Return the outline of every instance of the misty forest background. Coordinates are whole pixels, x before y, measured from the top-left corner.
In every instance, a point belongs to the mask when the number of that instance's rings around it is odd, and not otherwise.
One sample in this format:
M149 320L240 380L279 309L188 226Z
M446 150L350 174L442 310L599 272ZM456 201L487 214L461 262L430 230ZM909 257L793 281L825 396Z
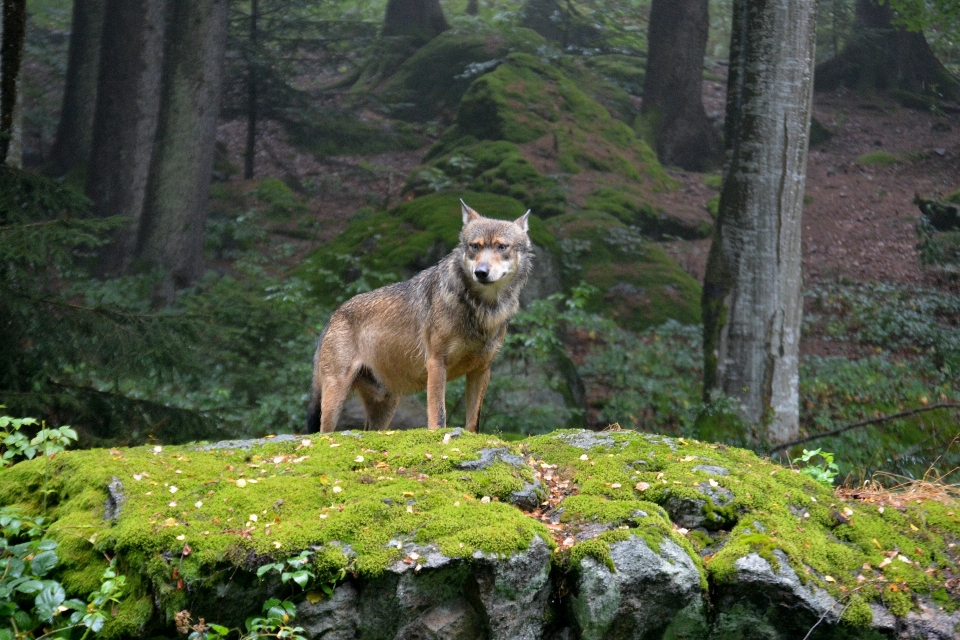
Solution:
M409 276L439 259L456 241L461 196L482 213L506 217L533 208L538 276L503 349L484 408L482 430L511 438L565 427L619 427L726 441L767 452L773 440L761 420L746 419L731 394L704 388L704 356L700 282L663 247L710 238L722 209L724 151L739 134L703 108L700 79L726 82L734 8L729 0L407 0L344 2L336 0L33 0L4 3L0 144L0 386L2 413L76 427L84 447L249 437L302 431L316 337L336 305L355 294ZM960 423L960 193L918 193L917 237L924 285L822 278L804 289L803 334L851 347L799 358L799 438L875 421L801 446L832 451L851 484L882 473L957 479ZM959 112L960 12L948 2L819 0L816 39L818 92L849 88L853 96L881 94L899 108L951 117ZM677 171L698 172L713 190L699 220L676 215L654 197L677 190ZM462 380L447 393L451 427L462 423ZM812 143L829 134L829 123L813 122ZM956 146L957 131L944 124L945 147Z

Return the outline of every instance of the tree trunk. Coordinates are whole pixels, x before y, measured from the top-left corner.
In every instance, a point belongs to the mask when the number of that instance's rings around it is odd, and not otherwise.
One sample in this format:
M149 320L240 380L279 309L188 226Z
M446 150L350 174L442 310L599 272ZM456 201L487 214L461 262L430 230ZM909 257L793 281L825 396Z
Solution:
M77 170L83 176L90 155L95 111L101 42L107 0L74 0L66 77L62 109L51 157L51 170L57 175L65 175Z
M801 223L812 94L816 0L734 0L726 122L728 163L703 291L705 395L720 391L738 400L746 419L754 425L766 425L765 439L776 444L795 438L798 432L798 360L801 314Z
M645 135L654 147L661 163L693 171L706 171L719 165L722 159L722 145L719 136L707 118L703 105L702 94L703 63L709 27L708 0L652 0L648 37L649 49L644 87L642 110Z
M129 223L116 233L102 255L100 274L106 277L130 271L141 223L145 192L154 145L160 101L163 49L167 4L165 0L107 0L98 79L98 89L86 190L97 216L127 216Z
M215 151L217 118L219 113L223 62L227 34L228 0L173 0L168 42L165 54L164 84L157 139L152 162L137 253L139 260L166 273L168 285L180 288L187 285L202 273L205 220Z
M438 0L388 0L385 12L384 26L382 32L383 36L409 36L419 41L426 42L448 29L449 25L446 20Z
M951 75L934 55L922 32L910 32L892 25L893 13L888 5L879 5L873 0L857 0L856 9L857 34L839 55L819 65L816 72L816 90L832 90L842 86L857 89L874 89L884 91L901 91L909 94L926 95L949 99L960 99L960 83Z
M258 29L259 5L258 0L251 0L249 24L250 56L247 69L248 74L247 79L247 126L246 145L244 159L244 180L250 180L254 178L255 164L257 109L258 100L257 89L257 79L256 68L259 61L258 38Z
M22 80L21 73L24 54L27 9L25 0L3 0L2 11L0 18L0 162L19 168L21 164L22 116Z
M466 14L474 16L478 15L479 11L479 0L468 0L466 10Z

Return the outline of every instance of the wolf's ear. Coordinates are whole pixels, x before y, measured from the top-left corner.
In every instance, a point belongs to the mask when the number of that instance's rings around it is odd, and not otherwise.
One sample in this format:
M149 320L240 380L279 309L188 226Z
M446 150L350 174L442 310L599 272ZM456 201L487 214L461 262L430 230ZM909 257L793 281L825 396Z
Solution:
M480 214L471 208L461 199L460 201L462 206L462 215L463 225L466 226L470 221L475 220L481 217Z
M522 229L526 234L529 230L529 226L528 221L530 210L526 210L528 211L522 216L513 222Z

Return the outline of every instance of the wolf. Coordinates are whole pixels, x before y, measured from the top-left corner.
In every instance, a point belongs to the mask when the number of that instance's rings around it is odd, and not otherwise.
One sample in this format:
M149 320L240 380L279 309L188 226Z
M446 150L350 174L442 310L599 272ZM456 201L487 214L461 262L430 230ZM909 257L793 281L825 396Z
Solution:
M445 388L447 381L466 376L466 428L475 433L478 429L482 401L489 383L491 362L503 343L509 321L518 311L520 294L532 271L532 247L528 236L530 211L512 222L483 217L461 200L462 226L458 246L438 263L410 279L355 296L336 310L321 334L315 354L306 432L334 432L344 404L352 392L357 392L366 412L366 431L388 428L402 395L427 390L428 428L435 429L446 426Z

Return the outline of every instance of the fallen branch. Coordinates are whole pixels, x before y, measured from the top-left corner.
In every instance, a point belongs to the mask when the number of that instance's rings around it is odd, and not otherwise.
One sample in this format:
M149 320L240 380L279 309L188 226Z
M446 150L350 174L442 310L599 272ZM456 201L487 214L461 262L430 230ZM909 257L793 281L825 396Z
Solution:
M834 436L853 429L889 421L910 416L924 412L940 409L949 408L960 408L960 403L951 402L947 403L940 403L923 407L916 408L898 413L878 417L846 425L837 429L830 431L816 434L778 445L769 450L768 455L772 455L776 452L804 443L817 439Z

